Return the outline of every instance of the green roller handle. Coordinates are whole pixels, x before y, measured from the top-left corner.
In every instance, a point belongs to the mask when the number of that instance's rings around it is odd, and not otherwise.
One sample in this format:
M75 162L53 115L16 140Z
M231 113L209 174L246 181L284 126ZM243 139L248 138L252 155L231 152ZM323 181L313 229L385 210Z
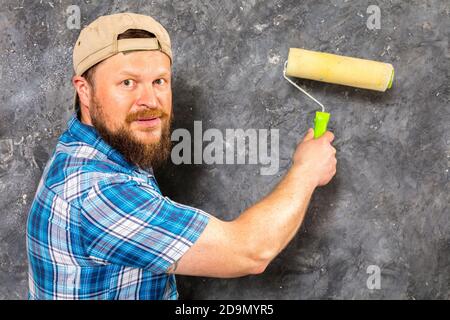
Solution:
M317 111L315 116L314 123L314 138L316 139L321 137L327 130L327 125L330 117L330 113Z

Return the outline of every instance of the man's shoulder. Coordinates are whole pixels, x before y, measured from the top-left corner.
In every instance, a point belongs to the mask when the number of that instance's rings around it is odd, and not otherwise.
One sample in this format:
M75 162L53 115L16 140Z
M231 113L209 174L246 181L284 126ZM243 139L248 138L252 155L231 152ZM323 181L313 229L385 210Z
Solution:
M51 158L48 163L46 169L43 174L42 181L46 188L49 189L63 199L69 202L76 200L79 202L89 190L101 181L125 181L129 179L130 173L124 168L110 160L106 155L92 146L83 142L60 139Z

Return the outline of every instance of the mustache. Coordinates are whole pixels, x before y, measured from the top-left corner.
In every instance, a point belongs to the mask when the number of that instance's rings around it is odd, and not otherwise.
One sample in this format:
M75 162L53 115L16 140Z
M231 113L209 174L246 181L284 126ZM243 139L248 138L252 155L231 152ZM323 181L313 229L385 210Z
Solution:
M143 118L158 118L156 117L163 118L168 118L169 115L165 112L159 109L149 109L140 111L127 115L127 116L125 120L127 123L132 123L130 122L136 121Z

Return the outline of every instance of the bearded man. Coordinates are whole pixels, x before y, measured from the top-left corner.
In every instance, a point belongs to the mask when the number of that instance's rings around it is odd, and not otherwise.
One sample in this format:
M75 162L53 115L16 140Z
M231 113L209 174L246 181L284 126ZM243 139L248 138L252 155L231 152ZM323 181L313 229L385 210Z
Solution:
M336 172L336 150L331 146L334 136L330 131L319 139L314 139L311 128L295 151L291 167L273 191L232 221L222 221L199 209L177 203L162 195L152 171L167 159L170 152L170 127L172 116L171 68L173 60L169 35L165 29L151 17L132 13L121 13L98 18L82 30L73 50L74 75L72 81L75 88L75 111L69 121L67 130L60 136L54 152L46 165L28 216L27 243L29 266L29 299L178 299L175 274L228 278L261 273L294 236L301 224L314 189L327 184Z

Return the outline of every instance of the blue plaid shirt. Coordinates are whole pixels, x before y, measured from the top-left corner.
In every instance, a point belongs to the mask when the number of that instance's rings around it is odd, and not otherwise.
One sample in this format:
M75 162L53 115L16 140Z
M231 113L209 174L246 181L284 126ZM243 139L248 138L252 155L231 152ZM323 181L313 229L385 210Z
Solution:
M162 195L153 174L127 162L121 154L101 139L93 127L81 123L74 114L68 122L68 130L61 135L54 152L45 168L29 213L27 225L27 245L29 265L29 299L178 299L178 294L174 275L166 273L167 269L185 253L198 238L206 226L210 216L202 210L179 204Z

